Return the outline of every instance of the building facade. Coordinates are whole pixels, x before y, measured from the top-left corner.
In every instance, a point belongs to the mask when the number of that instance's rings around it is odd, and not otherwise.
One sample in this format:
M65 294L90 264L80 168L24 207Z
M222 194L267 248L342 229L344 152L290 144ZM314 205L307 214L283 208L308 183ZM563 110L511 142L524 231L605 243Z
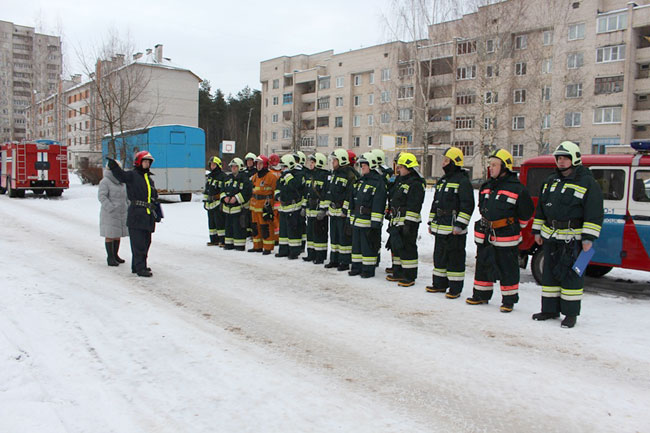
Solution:
M289 151L296 146L328 152L337 146L363 151L381 145L385 134L402 137L406 149L421 156L426 176L440 176L441 153L452 144L462 149L473 177L482 177L489 151L497 147L509 149L518 165L526 158L550 152L562 140L576 141L584 153L611 153L628 151L630 140L650 137L650 1L602 0L507 0L484 7L459 19L430 26L428 41L396 42L340 54L329 51L308 56L302 55L272 59L261 63L262 101L262 152Z
M28 128L27 109L34 101L56 91L60 80L62 69L62 60L61 41L60 37L36 33L34 28L17 25L11 22L0 21L0 141L18 141L26 138Z

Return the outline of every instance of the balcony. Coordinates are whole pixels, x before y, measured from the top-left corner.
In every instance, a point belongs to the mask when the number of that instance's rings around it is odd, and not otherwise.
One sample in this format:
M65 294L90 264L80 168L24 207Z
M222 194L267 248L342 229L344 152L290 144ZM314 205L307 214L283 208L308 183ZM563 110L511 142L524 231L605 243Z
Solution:
M312 121L316 119L316 112L312 110L308 111L304 111L300 113L300 116L301 120L310 120Z
M650 125L650 110L634 110L632 113L632 124L635 125Z
M640 64L643 63L650 63L650 47L645 47L647 48L637 48L635 61Z
M636 79L634 83L634 93L637 94L650 94L650 78L639 78L641 79Z

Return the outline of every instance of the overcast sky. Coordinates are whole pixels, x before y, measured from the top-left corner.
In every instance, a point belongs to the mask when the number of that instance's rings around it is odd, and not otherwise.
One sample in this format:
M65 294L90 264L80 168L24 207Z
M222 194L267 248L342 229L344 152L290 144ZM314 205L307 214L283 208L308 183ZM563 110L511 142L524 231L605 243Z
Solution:
M86 1L79 3L68 0L6 1L0 11L0 19L34 27L47 34L62 34L67 64L65 72L69 74L83 72L78 60L78 50L91 51L102 43L111 28L132 41L137 51L144 51L159 43L164 45L164 56L171 58L173 62L190 69L203 79L209 80L213 89L220 88L226 93L235 93L246 86L259 89L259 66L261 61L284 55L309 54L331 49L337 53L383 43L389 40L385 17L389 15L391 0L330 0L326 1L300 0L269 1L265 0L204 1L142 0Z

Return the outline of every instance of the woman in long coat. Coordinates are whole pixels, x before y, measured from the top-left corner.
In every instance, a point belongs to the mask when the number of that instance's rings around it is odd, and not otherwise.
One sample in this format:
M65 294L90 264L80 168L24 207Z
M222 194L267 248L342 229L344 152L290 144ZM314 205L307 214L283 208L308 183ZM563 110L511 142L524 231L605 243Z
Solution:
M118 181L107 167L103 173L103 179L99 182L98 197L101 204L99 224L100 228L100 236L105 237L105 246L107 254L107 262L108 266L117 266L125 261L118 256L118 252L120 245L120 238L128 236L128 230L126 225L128 205L129 203L127 198L126 185Z

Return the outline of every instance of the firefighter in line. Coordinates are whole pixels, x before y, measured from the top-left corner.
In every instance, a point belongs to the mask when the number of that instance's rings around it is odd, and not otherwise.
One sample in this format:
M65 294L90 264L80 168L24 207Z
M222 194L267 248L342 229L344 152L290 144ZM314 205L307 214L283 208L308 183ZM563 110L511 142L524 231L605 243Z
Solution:
M279 250L275 257L287 257L291 260L297 259L301 252L302 233L300 226L301 212L303 196L303 178L296 168L296 160L293 154L286 154L281 157L281 162L284 167L283 173L277 183L275 195L280 204L280 217Z
M300 178L302 185L304 186L309 175L310 175L310 171L306 165L306 161L307 159L305 153L301 151L294 152L294 157L296 162L296 166L294 170L294 176ZM307 239L306 228L306 198L304 194L304 188L303 191L303 195L301 205L300 217L299 224L301 232L301 252L305 251Z
M274 200L273 219L273 236L276 247L279 242L279 213L280 203L278 200ZM269 157L269 168L271 172L275 174L278 180L282 175L282 170L281 161L279 155L272 153ZM277 181L276 183L276 191L277 189Z
M464 164L463 152L459 148L451 147L445 151L442 166L444 174L435 186L435 194L429 216L429 233L435 236L433 259L433 272L432 285L426 287L426 291L432 293L446 293L447 299L454 299L459 297L464 285L466 252L467 229L474 207L474 192L467 173L463 168Z
M512 311L515 303L519 300L518 290L520 279L518 246L521 241L521 231L528 223L534 212L534 205L528 190L519 182L517 174L513 172L513 156L505 149L497 149L489 155L489 179L479 189L479 210L482 218L475 223L475 241L477 245L476 268L473 295L465 301L471 305L487 304L492 297L494 281L499 280L502 297L501 312L508 313Z
M127 194L130 203L127 213L127 222L132 254L132 272L141 277L149 277L153 275L147 264L148 253L151 243L151 236L155 229L155 225L163 216L158 214L160 207L156 208L155 202L158 196L150 170L154 160L153 156L147 151L140 151L134 155L134 169L127 171L123 170L114 159L108 158L108 166L116 179L126 184Z
M386 195L389 196L390 185L391 186L394 179L394 170L386 165L385 164L385 154L383 150L379 149L374 149L371 151L375 156L379 165L377 170L385 181ZM380 249L377 255L377 266L379 266L380 261L381 249ZM384 213L385 214L387 208L386 206Z
M536 242L543 247L544 256L542 282L541 312L531 316L535 320L542 321L559 317L560 312L565 315L561 323L561 327L570 328L574 327L581 310L581 301L583 293L584 276L580 276L571 269L581 251L587 251L593 248L593 242L599 237L604 215L602 190L596 182L590 170L582 165L580 147L569 140L561 143L553 153L556 159L557 171L546 180L541 189L533 226L533 232Z
M269 170L269 159L264 155L259 155L256 159L256 173L252 178L253 189L250 204L252 219L253 248L249 249L249 252L261 252L265 255L271 254L275 245L273 228L274 208L274 197L278 176L273 172Z
M221 202L221 194L223 187L223 183L227 176L222 170L222 160L217 156L213 156L209 162L210 173L207 175L203 198L204 208L207 212L208 219L209 235L210 239L207 243L208 246L225 246L224 240L225 236L225 218L220 206Z
M399 172L397 169L397 162L399 159L400 154L399 152L395 154L393 159L392 170L393 174L389 180L387 187L387 196L388 198L386 206L385 214L384 218L390 222L391 218L391 199L393 192L393 190L398 183L400 179ZM391 266L384 269L387 274L392 274L394 271L393 262L394 254L391 247L390 242L390 236L385 247L386 249L391 251Z
M245 167L243 171L249 178L250 179L252 179L253 175L257 172L256 161L257 156L254 153L250 152L245 155L244 159L244 163Z
M240 158L236 157L230 163L231 172L225 181L222 194L222 211L225 217L225 249L244 251L246 243L248 223L249 203L252 193L252 185L248 176L244 169L244 163Z
M375 276L375 269L381 244L381 233L386 201L386 189L385 180L379 171L379 165L376 155L371 152L366 152L358 159L362 176L355 184L350 203L350 223L353 228L352 243L352 265L348 275L352 276L361 275L361 278L370 278Z
M329 184L329 171L326 169L327 159L325 155L321 153L316 153L308 157L308 164L311 168L305 184L305 200L307 224L306 226L307 242L307 256L302 259L306 261L311 261L317 264L323 264L327 254L328 238L328 223L326 211L320 208L320 204L324 198Z
M320 204L321 209L325 209L330 217L330 259L324 268L337 268L340 272L349 270L351 259L351 252L352 232L348 217L349 202L354 184L358 177L357 173L350 164L349 153L343 149L335 149L331 155L332 172L329 185L325 199Z
M407 287L413 286L417 277L418 265L418 258L417 241L419 225L421 221L421 210L424 199L425 182L417 168L419 165L416 158L412 153L401 152L396 167L399 174L399 181L392 187L390 202L389 243L391 248L393 263L392 272L385 278L389 281L398 282L398 286Z

